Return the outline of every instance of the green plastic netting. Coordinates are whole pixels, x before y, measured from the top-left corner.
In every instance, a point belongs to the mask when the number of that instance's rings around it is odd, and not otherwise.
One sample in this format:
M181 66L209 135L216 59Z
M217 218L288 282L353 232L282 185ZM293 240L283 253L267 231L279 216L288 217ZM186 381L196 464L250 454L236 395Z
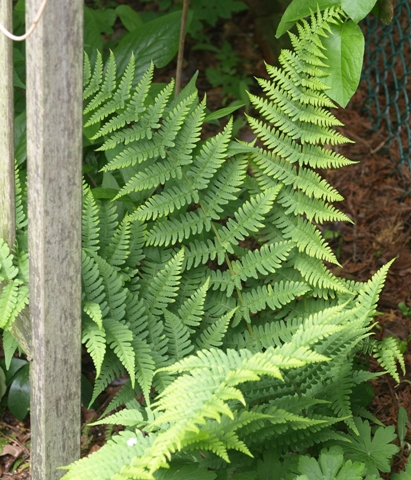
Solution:
M395 7L393 21L388 25L384 25L376 18L369 15L362 25L366 40L364 66L362 79L366 82L368 89L368 97L363 106L372 120L373 129L383 131L387 136L381 149L388 151L399 171L404 167L411 169L411 127L410 123L411 111L411 104L409 97L411 90L411 84L410 80L411 70L411 0L398 0Z

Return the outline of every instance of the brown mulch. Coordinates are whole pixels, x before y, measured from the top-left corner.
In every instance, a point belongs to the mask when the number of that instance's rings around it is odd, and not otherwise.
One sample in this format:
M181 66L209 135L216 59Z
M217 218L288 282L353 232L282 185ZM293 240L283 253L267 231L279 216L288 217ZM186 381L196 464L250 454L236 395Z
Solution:
M383 424L396 426L399 406L403 406L411 419L411 317L404 316L397 305L403 301L411 308L411 194L407 195L411 181L411 172L405 167L399 172L395 160L395 151L390 155L380 152L387 139L386 131L373 132L369 118L361 111L366 96L365 85L361 84L359 90L346 109L333 112L345 125L341 130L345 136L356 143L340 147L340 151L347 157L360 163L334 171L324 171L324 175L329 181L346 199L337 206L352 219L355 224L337 223L325 226L333 238L330 242L343 268L334 269L335 273L357 281L367 281L383 265L392 259L396 259L389 272L384 290L381 295L375 333L379 339L390 334L403 342L406 371L399 384L386 374L373 382L375 395L371 407L373 413ZM254 19L249 11L235 16L232 21L222 22L208 32L212 36L214 45L221 45L224 40L229 41L242 60L241 68L251 76L266 76L261 50L267 51L267 45L258 44L254 28ZM29 419L21 423L14 419L6 409L0 419L0 442L2 437L8 439L10 448L0 452L0 479L29 479ZM191 50L188 42L183 81L188 81L195 72L199 70L198 88L201 96L207 91L207 105L210 110L221 108L223 96L220 88L212 89L204 73L206 68L216 64L215 56L209 52ZM106 432L102 426L83 430L82 449L84 454L97 450L104 443ZM175 74L172 65L157 72L157 81L165 81ZM392 471L400 471L406 461L405 455L397 459ZM82 416L85 425L96 412L83 409ZM250 132L246 129L240 132L241 138L248 139ZM115 393L115 388L111 387L112 391L106 391L107 402ZM411 427L409 423L407 441L411 443ZM378 365L373 361L371 368L378 369Z

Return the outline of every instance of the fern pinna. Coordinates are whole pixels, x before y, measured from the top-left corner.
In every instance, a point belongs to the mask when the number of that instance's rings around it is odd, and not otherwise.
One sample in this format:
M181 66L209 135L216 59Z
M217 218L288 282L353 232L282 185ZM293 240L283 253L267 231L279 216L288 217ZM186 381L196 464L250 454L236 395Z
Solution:
M123 405L127 407L100 422L122 424L128 428L91 457L71 465L64 478L192 478L259 478L259 464L266 454L282 462L284 453L303 452L310 447L343 441L342 427L358 432L354 415L370 416L354 398L361 385L376 375L354 368L356 353L369 347L370 324L388 266L384 268L365 286L335 277L323 262L339 263L321 234L321 222L350 220L331 204L343 198L314 171L317 167L337 168L352 163L328 147L347 140L332 128L340 124L327 109L332 106L322 81L327 69L321 43L331 25L345 21L340 9L332 8L316 14L298 26L298 35L291 35L294 51L282 51L279 67L266 66L270 78L258 81L267 97L249 96L260 117L247 119L258 140L250 145L232 140L232 121L218 135L202 141L201 128L207 118L205 100L199 101L193 81L173 100L173 82L160 88L152 83L153 66L139 80L134 78L135 58L131 58L123 76L117 81L115 57L111 54L104 69L101 54L93 65L85 58L85 134L106 158L101 189L84 186L83 221L83 341L95 364L97 377L92 402L115 377L128 373L130 378L108 406L104 415ZM399 358L397 345L387 342L371 346L387 369L398 378L394 363ZM235 457L232 468L226 463Z

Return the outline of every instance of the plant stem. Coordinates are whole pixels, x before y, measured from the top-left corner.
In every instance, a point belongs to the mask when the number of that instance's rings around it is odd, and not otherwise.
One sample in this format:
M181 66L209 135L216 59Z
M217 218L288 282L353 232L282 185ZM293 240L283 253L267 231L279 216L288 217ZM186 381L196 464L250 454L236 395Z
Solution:
M181 85L181 80L183 64L184 54L184 47L186 31L187 18L188 14L189 0L184 0L183 5L182 17L180 35L179 47L177 60L176 75L175 94L175 98L177 97L180 91Z

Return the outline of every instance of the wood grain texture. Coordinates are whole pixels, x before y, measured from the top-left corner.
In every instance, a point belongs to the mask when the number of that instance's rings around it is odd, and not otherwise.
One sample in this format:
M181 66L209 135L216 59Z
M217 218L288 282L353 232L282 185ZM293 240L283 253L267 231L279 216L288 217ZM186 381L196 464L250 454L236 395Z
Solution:
M7 241L10 247L14 246L15 236L15 192L14 169L14 131L13 124L14 120L13 105L13 49L12 41L2 34L0 34L0 237ZM2 0L0 3L0 23L5 26L10 31L12 27L12 0Z
M39 24L27 41L27 91L29 256L30 260L30 313L32 328L31 401L32 453L32 480L52 480L60 478L65 473L55 469L79 458L80 448L81 307L81 208L82 124L83 0L49 0ZM30 25L40 6L42 0L26 0L26 25Z

